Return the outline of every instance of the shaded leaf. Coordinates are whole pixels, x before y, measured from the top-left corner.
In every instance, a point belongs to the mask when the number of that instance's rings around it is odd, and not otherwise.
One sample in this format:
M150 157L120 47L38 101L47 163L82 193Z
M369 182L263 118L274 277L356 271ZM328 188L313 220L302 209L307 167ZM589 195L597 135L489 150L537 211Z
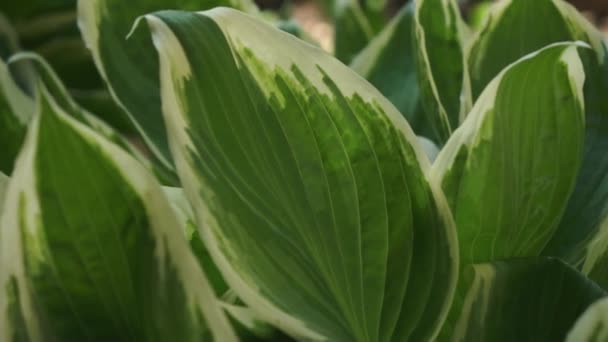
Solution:
M600 342L608 340L608 298L599 300L589 307L577 321L573 328L569 331L566 342Z
M597 299L606 296L606 292L572 268L558 259L542 258L528 258L469 265L463 272L449 317L440 337L440 341L461 341L474 342L491 341L495 342L528 341L532 342L545 341L562 341L579 316Z
M421 133L413 123L416 119L417 108L419 99L413 38L413 6L405 6L389 23L353 60L350 67L370 82L386 97L391 101L408 121L416 133Z

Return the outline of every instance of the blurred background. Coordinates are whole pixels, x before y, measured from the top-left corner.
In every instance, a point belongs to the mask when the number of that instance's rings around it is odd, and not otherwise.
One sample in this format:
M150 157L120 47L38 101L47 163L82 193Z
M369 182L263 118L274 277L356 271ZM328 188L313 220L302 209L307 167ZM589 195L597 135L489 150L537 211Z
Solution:
M77 102L99 116L112 126L128 136L135 136L136 132L128 118L116 105L105 87L81 38L77 25L76 0L22 0L16 1L0 0L0 39L8 39L10 43L3 46L14 46L13 51L3 51L0 43L0 58L5 59L13 52L19 50L33 51L43 56L59 75ZM407 5L412 0L255 0L269 21L282 29L323 48L347 64L370 42L402 7ZM608 0L568 0L578 9L608 36ZM480 28L487 17L492 0L459 0L464 20L474 28ZM5 34L10 30L13 34Z
M328 51L333 52L334 40L334 30L331 18L332 5L334 8L340 0L257 0L258 5L264 9L275 10L286 14L290 13L306 32L316 40ZM608 0L567 0L576 7L608 36ZM487 15L487 10L493 1L471 0L460 0L461 9L465 20L471 24L480 26ZM396 14L401 7L413 0L387 0L383 10L385 17L389 19ZM372 1L359 0L361 7L365 8L366 4Z

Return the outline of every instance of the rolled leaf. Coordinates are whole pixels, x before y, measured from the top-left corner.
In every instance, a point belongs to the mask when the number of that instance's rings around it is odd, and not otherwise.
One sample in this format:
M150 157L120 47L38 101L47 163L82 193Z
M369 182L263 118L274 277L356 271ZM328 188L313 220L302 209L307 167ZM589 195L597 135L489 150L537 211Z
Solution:
M508 67L489 84L460 128L456 130L433 164L433 177L441 184L456 219L462 262L475 263L507 258L539 255L556 230L575 183L583 150L584 119L582 90L584 81L583 67L577 52L578 44L563 43L550 46L526 57Z
M600 298L606 296L606 292L574 269L557 259L539 257L476 264L468 267L463 271L452 308L439 340L443 341L492 342L531 341L563 341L579 316L593 303Z
M84 40L91 52L98 69L108 85L111 93L118 103L124 108L154 154L167 169L173 169L162 116L159 90L158 57L152 53L153 47L148 32L134 32L126 38L136 18L146 13L171 8L187 10L198 10L211 8L217 6L233 6L242 10L256 11L255 5L249 0L206 0L202 2L194 0L139 0L126 2L122 0L79 0L78 5L78 17L80 29Z
M416 2L415 19L415 42L417 54L418 75L422 104L425 118L433 132L435 142L442 144L449 138L453 130L457 128L471 107L471 97L469 79L463 46L464 45L465 25L461 18L458 6L455 0L421 0Z
M600 342L608 340L608 298L599 300L589 307L578 320L567 336L566 342Z
M231 288L253 311L256 317L279 327L293 336L309 340L416 341L433 339L445 316L455 287L458 258L454 227L445 199L425 175L430 165L406 121L383 95L348 68L324 52L238 11L222 8L199 13L168 11L146 16L160 57L162 100L171 145L179 175L194 211L203 240Z
M189 249L178 222L156 179L131 156L99 134L76 120L42 86L36 113L29 129L25 145L19 157L14 175L10 182L4 211L0 220L1 265L0 282L0 340L5 341L74 341L93 340L116 341L197 341L212 336L219 341L237 340L223 312L217 303L210 285Z

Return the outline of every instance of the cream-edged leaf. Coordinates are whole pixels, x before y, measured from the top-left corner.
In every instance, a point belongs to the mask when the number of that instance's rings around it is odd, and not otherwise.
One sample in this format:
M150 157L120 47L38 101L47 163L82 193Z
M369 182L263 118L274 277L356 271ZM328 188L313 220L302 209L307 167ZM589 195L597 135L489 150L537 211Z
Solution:
M582 313L597 300L607 295L605 291L574 269L557 259L538 257L515 259L470 265L463 270L452 308L439 340L458 342L512 342L563 341L571 328ZM581 342L586 340L575 340Z
M466 56L464 49L466 27L460 15L458 4L455 0L421 0L416 2L415 17L415 49L417 53L418 75L422 107L425 119L432 130L434 140L442 146L451 134L460 124L471 107L471 94Z
M421 119L416 116L419 104L419 99L414 44L413 40L414 16L413 5L403 6L399 12L386 26L353 60L350 67L370 82L386 97L391 101L408 121L417 134L422 134L424 129L416 126Z
M584 76L583 67L577 51L579 44L563 43L553 45L525 57L505 69L486 88L461 126L448 141L433 165L432 175L442 186L454 215L457 224L462 262L468 263L482 262L513 257L538 256L557 229L559 221L574 187L583 151L584 117L583 90Z
M131 1L115 0L79 0L78 5L78 20L83 39L90 50L98 70L107 83L112 95L129 116L154 154L165 168L169 170L173 169L162 116L159 90L158 59L154 52L149 33L142 30L129 33L135 19L144 14L159 10L169 9L198 10L208 9L217 6L232 6L242 10L254 12L258 10L251 0L206 0L202 1L190 0L135 0Z
M453 222L443 196L426 177L430 164L403 116L375 88L325 52L238 11L222 8L200 13L173 11L159 12L146 17L160 55L162 104L177 170L194 211L203 240L231 288L251 309L255 316L301 338L319 340L399 341L433 339L446 315L456 281L458 255Z
M235 341L236 337L199 265L190 250L174 214L155 177L130 155L98 133L74 119L70 108L62 108L45 87L41 87L36 113L9 185L5 208L0 220L1 267L0 278L0 336L2 341L92 340L199 341L213 336L217 341Z

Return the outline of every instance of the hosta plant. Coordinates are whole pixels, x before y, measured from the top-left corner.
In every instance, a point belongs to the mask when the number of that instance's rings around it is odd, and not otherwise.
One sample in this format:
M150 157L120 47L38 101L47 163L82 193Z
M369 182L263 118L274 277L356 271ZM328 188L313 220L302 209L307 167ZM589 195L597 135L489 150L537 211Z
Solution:
M388 23L379 15L386 1L335 2L336 56L277 28L277 22L248 1L153 1L84 0L64 5L76 12L80 32L115 109L132 123L134 132L105 123L100 108L82 101L52 64L36 53L20 52L19 36L8 23L1 26L0 107L0 341L233 341L238 340L393 341L604 341L607 335L606 294L608 283L608 103L608 54L602 35L579 13L563 0L505 0L496 2L479 31L468 28L453 0L419 0L403 8Z

